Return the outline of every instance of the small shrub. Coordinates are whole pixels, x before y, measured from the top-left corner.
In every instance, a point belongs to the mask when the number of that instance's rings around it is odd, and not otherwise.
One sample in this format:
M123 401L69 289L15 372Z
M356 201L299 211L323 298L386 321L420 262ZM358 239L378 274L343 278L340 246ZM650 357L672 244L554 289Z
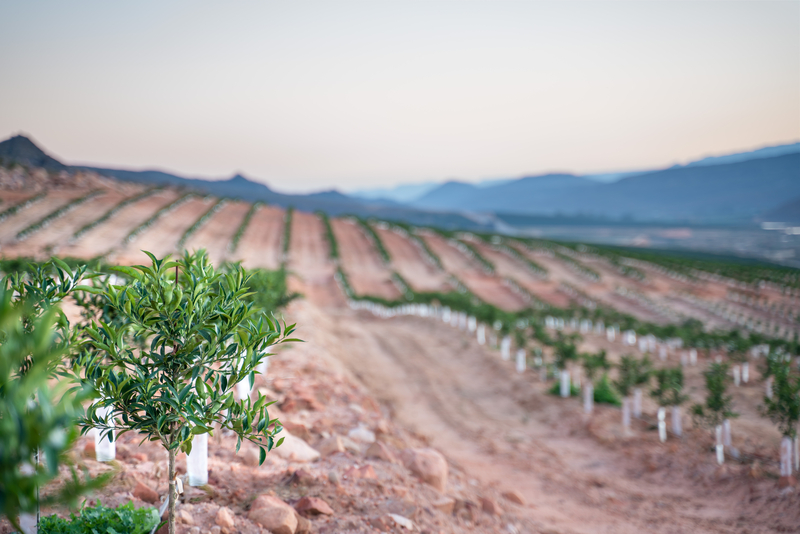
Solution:
M40 518L39 534L104 534L108 533L127 534L147 534L160 522L158 511L154 508L143 507L135 510L132 501L117 508L104 507L98 502L97 506L82 509L79 516L72 514L69 519L61 518L55 515Z
M614 388L605 372L602 377L594 387L594 402L598 404L608 404L619 407L621 406L621 399L618 392Z
M712 429L722 424L723 420L738 416L732 409L732 397L726 394L727 385L730 380L728 371L730 367L725 363L712 363L704 374L706 380L707 396L705 404L695 404L692 408L692 414L695 424Z

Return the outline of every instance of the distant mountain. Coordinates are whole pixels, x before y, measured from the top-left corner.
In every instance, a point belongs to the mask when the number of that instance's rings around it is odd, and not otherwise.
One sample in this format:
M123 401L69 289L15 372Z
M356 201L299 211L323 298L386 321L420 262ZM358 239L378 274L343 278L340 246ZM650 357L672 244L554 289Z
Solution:
M800 196L780 205L776 208L765 213L758 218L763 221L778 222L800 225Z
M755 159L768 158L790 154L800 153L800 142L796 143L772 146L751 151L720 156L707 157L696 161L691 162L685 165L686 167L695 166L701 166L725 164L746 161Z
M349 195L358 198L373 200L389 200L400 203L406 203L415 200L431 190L439 186L439 182L426 182L417 184L404 184L389 188L375 188L355 190L349 193Z
M526 177L492 186L482 188L462 182L449 182L430 192L411 204L419 208L458 211L474 211L524 213L554 213L558 210L552 210L553 202L568 194L585 189L589 190L599 186L597 182L582 177L569 174L549 174L547 175Z
M161 171L153 170L140 171L83 166L68 166L48 155L26 136L15 136L0 143L0 157L3 164L15 162L34 167L42 167L53 170L84 170L125 181L158 185L166 185L190 189L221 197L235 198L250 201L262 201L282 207L292 206L299 210L311 212L321 210L331 215L352 214L367 217L374 216L389 219L407 221L413 224L432 225L453 229L460 228L477 230L488 228L470 218L455 214L431 213L385 201L371 201L354 198L332 190L303 195L282 194L274 191L263 183L251 180L239 174L227 179L211 180L187 178Z
M57 160L48 155L26 136L18 135L10 138L0 143L0 158L7 163L15 163L33 167L39 167L51 170L62 170L67 167Z

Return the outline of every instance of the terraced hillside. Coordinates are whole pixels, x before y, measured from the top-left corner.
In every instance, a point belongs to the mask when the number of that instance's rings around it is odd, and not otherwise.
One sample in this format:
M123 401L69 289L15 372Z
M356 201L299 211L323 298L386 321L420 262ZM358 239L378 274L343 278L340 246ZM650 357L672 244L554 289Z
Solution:
M776 487L780 433L760 412L767 379L763 344L792 359L800 326L800 279L796 271L760 266L758 279L748 269L727 265L721 267L672 256L644 256L634 251L504 236L451 233L382 221L338 218L198 195L185 191L92 183L82 187L59 187L28 194L19 190L0 191L0 251L4 258L64 256L128 264L145 262L141 249L161 255L206 247L214 262L241 261L246 267L287 268L290 286L306 299L289 310L290 317L312 332L301 373L314 368L315 351L324 351L327 366L345 372L381 405L384 414L422 441L444 452L471 490L455 485L427 500L452 499L452 523L440 523L444 532L689 532L785 531L800 521L798 496ZM685 433L661 444L656 433L658 406L645 391L641 416L623 431L617 406L600 405L588 416L577 399L559 398L553 376L568 339L585 355L605 351L610 364L618 365L624 356L649 357L656 369L681 367L685 382ZM724 470L718 468L711 452L713 434L689 422L688 405L704 402L704 372L719 358L737 370L738 385L729 388L739 418L732 421L733 435ZM574 383L586 384L585 368L576 359L561 366ZM331 531L374 532L366 513L356 527L340 524ZM291 378L276 377L264 387L292 391ZM330 428L314 427L308 438L313 444L329 437ZM486 488L487 502L475 501L475 488ZM392 503L404 498L381 485ZM499 350L506 335L513 351ZM744 339L751 344L741 351L734 343ZM359 508L344 504L357 517ZM369 503L388 499L372 495ZM404 513L428 514L421 508Z

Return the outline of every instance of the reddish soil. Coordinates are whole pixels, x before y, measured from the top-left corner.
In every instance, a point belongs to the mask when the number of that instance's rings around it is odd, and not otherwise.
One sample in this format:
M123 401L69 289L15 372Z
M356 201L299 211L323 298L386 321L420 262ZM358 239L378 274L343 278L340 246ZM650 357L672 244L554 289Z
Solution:
M344 271L347 275L354 292L358 295L371 295L393 300L401 296L399 291L391 279L391 273L379 256L373 244L366 236L363 230L358 224L348 220L332 219L331 222L338 245L341 264Z
M439 256L446 271L453 274L466 285L469 290L482 300L504 309L514 311L527 307L524 299L505 286L501 280L494 276L485 274L479 264L462 253L439 236L430 233L426 233L421 236L432 250Z
M289 269L291 276L289 282L289 286L292 291L299 291L310 300L323 307L342 306L346 303L343 293L337 285L334 278L335 268L329 257L329 251L323 223L316 215L295 211L292 218L292 225L289 252Z
M88 193L87 190L55 190L48 192L47 196L41 200L9 217L0 223L0 245L4 246L16 243L16 235L31 224L35 223L71 201ZM28 251L18 250L17 252L24 256L34 254L33 250ZM49 235L48 231L45 235Z
M69 242L75 232L88 223L96 219L100 214L104 213L120 202L126 196L121 192L109 191L101 195L96 196L81 204L58 219L53 221L48 228L40 230L24 240L6 248L6 252L10 255L24 255L33 251L38 259L45 259L55 254L59 254L59 245Z
M250 208L250 204L242 202L228 202L188 239L185 245L185 250L192 251L203 248L208 252L210 262L215 266L219 267L229 254L229 246L245 215Z
M123 208L106 221L84 234L75 242L68 241L61 245L58 251L59 255L83 258L90 258L106 254L120 246L128 233L146 220L162 207L172 202L179 196L175 190L163 190L152 194ZM104 212L97 212L96 217L102 216Z
M253 216L239 243L238 249L233 253L232 257L243 262L246 267L255 268L278 269L282 260L282 246L284 229L285 211L279 208L267 206L258 209Z
M160 258L170 254L175 254L178 242L185 231L215 203L215 199L209 198L193 198L180 205L175 210L165 214L154 224L136 237L132 242L128 243L114 254L113 262L127 265L148 263L149 259L142 251L146 250Z
M425 262L422 253L409 238L391 229L384 229L375 227L391 258L391 265L412 287L417 292L433 292L446 291L449 287L446 275L434 266Z

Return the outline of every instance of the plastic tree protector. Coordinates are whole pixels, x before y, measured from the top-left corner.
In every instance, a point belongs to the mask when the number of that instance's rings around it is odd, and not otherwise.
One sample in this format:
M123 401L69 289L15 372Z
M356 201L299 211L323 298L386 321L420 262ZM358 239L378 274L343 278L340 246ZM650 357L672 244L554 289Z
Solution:
M593 384L588 380L583 388L583 398L584 412L587 414L591 414L593 410Z
M510 357L510 350L511 340L510 336L506 336L502 338L501 347L501 355L503 360L508 360Z
M516 354L516 369L518 373L523 373L526 368L526 351L523 349L519 349Z
M108 436L102 434L98 429L94 429L96 458L99 462L108 462L115 459L115 441L109 441ZM98 416L104 420L108 417L111 411L111 407L98 407L97 412ZM108 422L109 426L114 427L113 419L108 418ZM110 432L113 440L114 431L112 429Z
M192 441L192 450L187 456L187 466L188 482L190 486L202 486L208 484L208 433L195 435Z
M666 411L664 407L659 407L657 413L659 438L662 443L666 441L667 436L666 429L666 424L665 419L666 415Z
M560 373L560 395L562 398L566 398L570 396L570 374L568 370L562 370Z

